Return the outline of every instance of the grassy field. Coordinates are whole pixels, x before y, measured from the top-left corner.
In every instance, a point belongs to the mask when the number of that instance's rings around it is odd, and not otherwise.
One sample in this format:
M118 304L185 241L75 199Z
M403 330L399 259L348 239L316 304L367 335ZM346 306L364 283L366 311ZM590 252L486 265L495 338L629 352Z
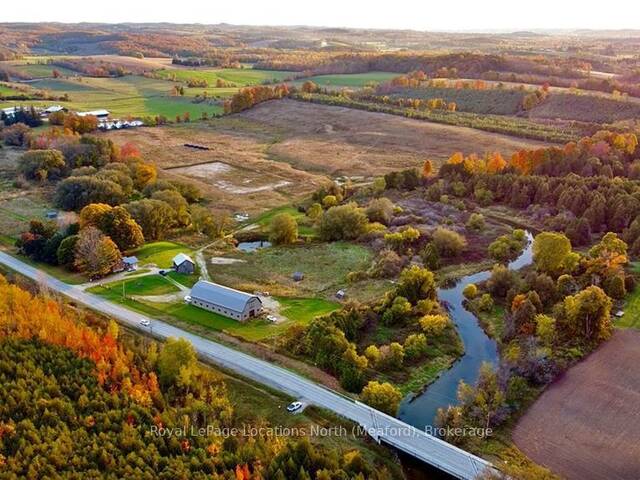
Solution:
M199 276L196 274L191 275L179 273L175 271L171 271L167 273L167 276L184 286L191 288L199 279ZM196 268L197 270L197 265Z
M340 242L326 244L316 244L288 247L275 247L264 249L251 253L237 253L229 256L241 261L225 265L216 265L211 271L214 281L247 291L269 291L273 294L292 297L323 296L330 296L346 285L346 275L352 271L367 268L372 260L372 252L362 246ZM291 277L296 270L304 273L304 280L295 283Z
M178 288L160 275L145 275L138 278L133 278L121 281L105 284L103 288L112 290L117 293L122 294L124 284L124 289L125 295L146 296L161 295L179 292Z
M150 264L151 263L155 264L160 268L170 268L172 265L172 260L177 254L182 253L189 255L193 255L193 250L186 246L178 243L167 241L156 241L158 242L147 243L133 253L133 255L137 256L140 265Z
M298 231L299 235L311 236L316 233L314 228L309 225L309 219L295 207L289 205L275 208L261 214L255 218L249 220L248 224L258 224L264 230L268 230L274 217L280 214L287 214L292 216L298 223Z
M47 79L31 82L29 86L39 90L44 90L57 95L69 94L70 101L64 103L65 107L75 110L90 110L106 108L115 116L125 117L130 116L138 117L162 115L174 120L176 115L181 115L188 111L193 119L199 118L204 111L209 115L221 113L222 109L221 105L207 101L199 103L194 103L193 95L179 96L172 95L172 83L162 80L151 79L140 76L129 75L117 78L95 78L81 77L54 79ZM20 102L25 105L48 106L52 102L40 101ZM16 102L0 102L0 107L11 106ZM225 91L222 96L227 96L231 92Z
M361 88L369 84L376 84L388 81L395 77L399 76L401 74L390 72L366 72L368 73L348 74L324 75L320 75L304 79L299 82L302 82L309 80L321 86L332 87L330 86L341 87Z
M601 96L586 94L552 93L545 101L531 110L529 114L532 118L556 118L589 122L613 123L613 122L636 118L640 117L640 103L632 100L605 98Z
M21 73L27 77L34 78L53 78L53 70L57 70L62 75L66 76L77 75L78 73L66 68L56 66L43 63L12 62L11 62L9 62L11 69Z
M250 68L240 69L189 69L176 68L156 71L155 74L168 80L185 82L191 79L200 80L205 80L211 86L215 86L217 80L221 80L232 83L239 87L243 86L260 84L266 81L281 81L291 76L291 72L266 70L255 70Z
M281 306L280 313L284 316L299 323L308 323L316 317L330 313L337 310L342 306L339 303L317 298L288 298L278 297L277 299Z
M522 101L527 92L511 89L494 89L482 90L447 88L439 88L425 87L423 88L397 88L390 96L393 98L411 98L422 99L441 98L447 102L455 102L459 111L483 114L484 113L488 114L511 115L515 114L521 109Z
M626 298L625 305L623 309L625 313L623 317L617 318L614 323L617 327L624 328L640 328L640 287L636 287L634 291L630 292Z
M5 236L13 239L17 239L21 233L27 230L31 219L44 219L46 211L50 210L50 205L36 191L32 195L26 196L16 196L5 199L0 199L0 233Z

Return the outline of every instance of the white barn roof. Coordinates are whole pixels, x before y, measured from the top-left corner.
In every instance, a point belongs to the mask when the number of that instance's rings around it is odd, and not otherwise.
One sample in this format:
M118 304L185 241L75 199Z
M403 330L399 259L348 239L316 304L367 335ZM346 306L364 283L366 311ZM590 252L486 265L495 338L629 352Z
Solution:
M237 312L243 312L247 303L252 299L256 298L260 301L259 297L237 290L207 281L199 280L192 288L191 293L191 297L224 307Z
M178 266L187 261L195 265L194 261L187 255L183 253L179 253L173 258L172 262L177 266Z
M78 116L82 117L87 116L94 116L98 117L103 116L107 116L111 113L110 112L104 109L100 109L100 110L89 111L85 112L78 112Z

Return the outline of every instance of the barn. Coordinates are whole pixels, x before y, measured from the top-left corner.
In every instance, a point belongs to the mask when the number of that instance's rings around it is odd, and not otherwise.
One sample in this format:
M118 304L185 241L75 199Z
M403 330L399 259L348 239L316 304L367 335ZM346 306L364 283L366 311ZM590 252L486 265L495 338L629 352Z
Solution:
M172 263L173 268L176 272L186 274L193 274L195 271L195 264L193 260L187 255L183 253L179 253L173 258Z
M261 313L262 309L262 303L259 297L237 290L207 281L199 280L192 288L190 296L190 304L200 308L214 312L239 321L244 321Z

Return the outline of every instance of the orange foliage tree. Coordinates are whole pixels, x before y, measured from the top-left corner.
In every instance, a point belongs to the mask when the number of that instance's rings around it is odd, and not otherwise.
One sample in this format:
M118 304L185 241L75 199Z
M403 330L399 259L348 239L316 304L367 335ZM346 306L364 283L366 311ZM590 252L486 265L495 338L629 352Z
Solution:
M77 315L59 302L47 296L35 296L15 285L9 284L4 276L0 275L0 339L11 337L29 340L35 338L44 342L68 348L80 357L92 360L96 366L96 373L99 383L109 391L123 391L140 404L150 405L154 395L159 389L155 373L144 374L135 367L131 356L113 336L113 329L101 334L81 323Z

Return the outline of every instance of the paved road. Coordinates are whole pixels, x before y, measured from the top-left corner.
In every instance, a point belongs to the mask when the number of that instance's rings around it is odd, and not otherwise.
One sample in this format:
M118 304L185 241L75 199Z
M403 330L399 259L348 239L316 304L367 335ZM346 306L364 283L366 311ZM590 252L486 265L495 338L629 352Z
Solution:
M424 461L460 479L473 479L486 468L492 468L486 461L423 432L399 420L339 394L285 369L175 327L161 321L146 317L83 290L77 286L67 284L5 253L0 251L0 263L72 299L134 328L143 330L162 340L171 337L184 338L191 342L202 359L218 365L263 384L332 411L360 425L374 438ZM140 326L139 321L144 318L148 318L152 323L152 330Z

